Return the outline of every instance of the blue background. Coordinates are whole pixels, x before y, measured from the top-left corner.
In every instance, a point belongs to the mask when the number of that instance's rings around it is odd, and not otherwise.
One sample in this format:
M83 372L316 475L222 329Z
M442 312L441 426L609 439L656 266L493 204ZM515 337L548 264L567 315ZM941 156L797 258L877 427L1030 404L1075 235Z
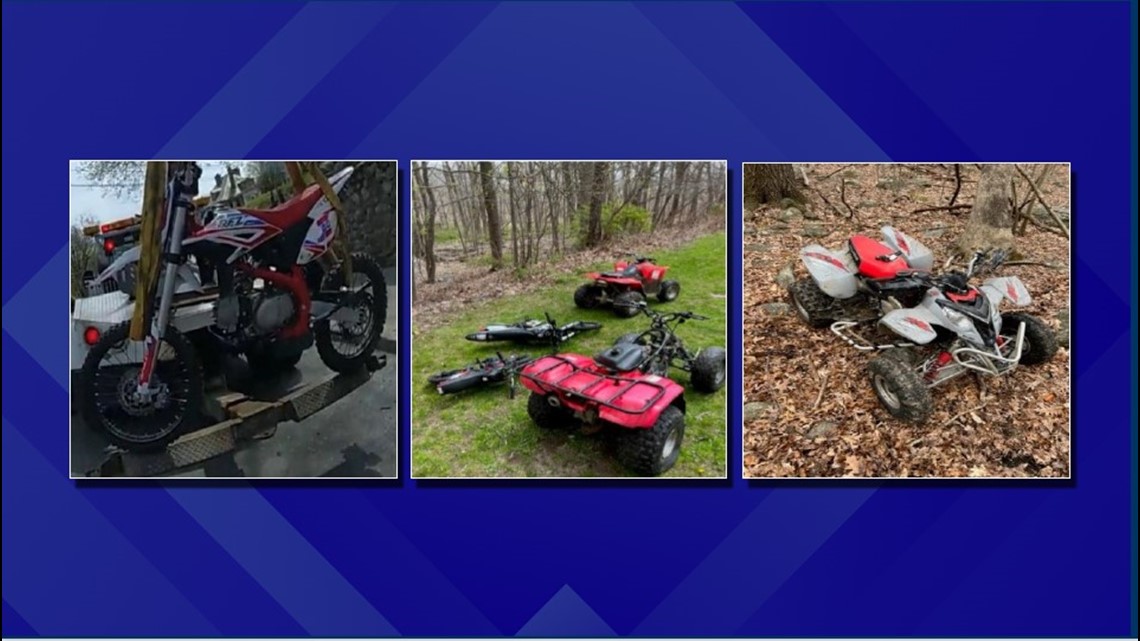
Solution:
M411 3L4 3L3 8L3 635L1014 635L1133 635L1134 422L1129 420L1135 219L1130 201L1135 141L1130 3L631 4ZM168 485L155 483L79 486L67 479L67 327L62 310L67 278L67 160L121 157L399 158L405 174L411 158L727 158L731 169L732 276L740 279L739 163L747 160L1072 161L1075 174L1075 481L1071 483L793 483L427 484L423 483ZM739 381L732 382L730 470L739 470ZM407 284L403 283L402 366L408 367ZM405 479L408 430L406 411L402 431Z

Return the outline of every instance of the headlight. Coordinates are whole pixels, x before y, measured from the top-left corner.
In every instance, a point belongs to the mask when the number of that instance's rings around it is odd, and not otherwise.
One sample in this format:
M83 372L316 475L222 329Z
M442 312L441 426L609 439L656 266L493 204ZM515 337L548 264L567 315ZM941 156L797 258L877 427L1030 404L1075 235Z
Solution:
M949 308L944 308L943 310L945 317L953 329L960 333L964 333L974 329L972 321L965 314Z

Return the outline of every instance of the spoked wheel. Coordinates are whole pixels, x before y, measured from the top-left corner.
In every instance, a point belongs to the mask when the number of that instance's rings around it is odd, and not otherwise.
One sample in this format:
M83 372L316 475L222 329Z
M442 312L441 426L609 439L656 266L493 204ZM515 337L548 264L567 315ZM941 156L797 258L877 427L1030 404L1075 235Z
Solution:
M139 392L138 377L145 351L145 342L129 341L129 322L112 327L89 352L82 369L83 401L83 416L89 426L103 431L114 444L125 449L137 450L162 448L198 419L203 393L201 368L190 342L173 327L166 329L166 335L159 345L149 391Z
M362 367L366 359L376 348L383 330L387 311L387 291L382 271L376 262L364 254L353 254L352 259L352 281L349 295L354 296L354 300L314 326L315 342L322 361L331 369L338 372L354 371ZM322 289L333 290L345 287L343 275L339 270L330 273Z

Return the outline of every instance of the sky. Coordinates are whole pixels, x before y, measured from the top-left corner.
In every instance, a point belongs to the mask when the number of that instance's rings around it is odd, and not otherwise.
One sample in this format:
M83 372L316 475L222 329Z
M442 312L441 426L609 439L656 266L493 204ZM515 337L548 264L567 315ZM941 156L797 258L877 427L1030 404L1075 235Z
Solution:
M141 207L142 197L142 188L141 183L135 193L120 197L112 193L107 193L100 187L90 186L90 182L77 172L76 162L72 162L69 169L70 177L70 185L69 216L71 224L78 224L82 218L91 217L101 223L136 215ZM226 163L222 161L197 161L204 171L199 183L200 195L207 195L215 183L214 178L215 174L224 173ZM245 161L231 161L231 163L243 166Z

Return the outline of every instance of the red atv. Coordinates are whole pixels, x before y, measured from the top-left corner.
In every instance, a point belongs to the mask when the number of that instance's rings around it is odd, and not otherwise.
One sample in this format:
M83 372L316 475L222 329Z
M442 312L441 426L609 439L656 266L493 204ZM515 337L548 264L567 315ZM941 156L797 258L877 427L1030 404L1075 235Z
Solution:
M669 267L657 265L651 257L634 256L631 261L622 260L615 263L613 271L587 273L585 277L593 282L581 286L575 291L574 302L579 308L590 309L607 304L611 304L616 315L627 318L637 315L639 311L638 303L645 303L647 295L655 295L660 302L674 301L680 293L680 285L677 281L663 279Z
M721 347L710 347L692 353L675 334L676 326L688 320L706 319L689 311L662 315L650 311L643 302L637 307L654 319L649 330L619 337L614 345L592 358L576 354L558 354L541 357L524 368L520 374L521 383L532 392L528 402L528 414L539 427L550 429L572 429L580 422L585 432L592 433L607 427L618 428L618 459L627 467L642 476L657 476L671 469L678 458L683 440L685 406L684 387L665 376L671 366L690 372L690 385L699 392L712 393L723 387L726 381L727 355Z

